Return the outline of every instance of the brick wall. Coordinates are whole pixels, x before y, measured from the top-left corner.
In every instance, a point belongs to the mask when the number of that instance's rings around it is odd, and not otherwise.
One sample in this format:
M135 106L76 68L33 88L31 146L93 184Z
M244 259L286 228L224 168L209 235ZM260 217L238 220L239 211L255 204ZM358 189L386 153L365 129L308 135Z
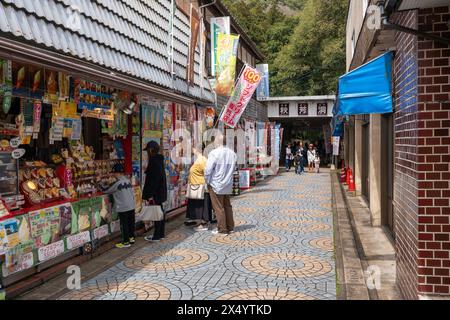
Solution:
M450 80L450 46L419 38L418 45L419 85L418 125L419 129L418 176L419 185L418 196L418 216L419 220L418 231L418 278L419 282L418 291L422 294L450 295L450 261L449 257L450 247L450 226L449 222L450 212L450 190L449 186L450 176L449 166L450 160ZM419 30L440 36L450 38L450 30L448 22L450 21L450 7L439 7L419 11Z
M417 158L418 126L417 111L418 77L417 54L417 38L412 35L398 32L395 36L397 47L394 64L394 102L395 106L394 121L395 142L394 153L395 165L394 176L394 211L397 259L397 282L405 298L414 300L417 296L417 263L418 243L417 239L418 219L418 202L417 198L418 190ZM398 24L416 29L418 22L418 11L413 11L398 13L392 20Z

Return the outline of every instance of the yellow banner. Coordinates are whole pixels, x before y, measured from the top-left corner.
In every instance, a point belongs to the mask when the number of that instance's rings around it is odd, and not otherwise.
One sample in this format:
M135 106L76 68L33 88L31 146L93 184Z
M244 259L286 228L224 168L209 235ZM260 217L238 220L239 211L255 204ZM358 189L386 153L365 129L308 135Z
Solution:
M215 89L217 94L223 96L230 96L233 90L235 81L236 72L237 52L239 44L239 35L230 35L219 33L218 38L217 50L216 63L216 72L217 76Z

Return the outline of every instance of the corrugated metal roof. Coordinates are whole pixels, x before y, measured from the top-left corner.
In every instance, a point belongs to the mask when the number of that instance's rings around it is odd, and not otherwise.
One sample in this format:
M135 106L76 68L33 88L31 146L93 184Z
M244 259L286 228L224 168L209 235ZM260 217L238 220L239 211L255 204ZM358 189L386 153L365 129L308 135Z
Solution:
M12 35L20 40L26 40L32 43L100 65L115 71L127 74L172 90L172 84L167 57L167 42L169 35L170 0L20 0L0 0L0 29L2 33ZM213 101L213 97L205 80L205 89L201 97L199 68L200 55L197 47L195 58L195 85L189 88L185 81L190 30L188 17L178 10L174 20L174 54L175 72L179 79L173 82L175 91L200 99Z

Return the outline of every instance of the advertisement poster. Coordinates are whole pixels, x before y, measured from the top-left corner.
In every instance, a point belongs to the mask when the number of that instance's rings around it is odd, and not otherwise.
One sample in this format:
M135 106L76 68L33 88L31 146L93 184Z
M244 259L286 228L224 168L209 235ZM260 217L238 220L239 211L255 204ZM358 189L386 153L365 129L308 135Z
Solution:
M220 33L218 37L217 52L216 61L216 85L215 90L218 95L225 96L230 96L232 92L235 81L236 75L236 70L237 56L239 44L240 35L229 35Z
M91 203L90 199L85 199L72 204L72 218L71 233L76 234L90 229L90 209Z
M31 231L31 235L34 240L36 247L39 248L47 245L60 239L60 226L59 207L55 207L32 212L29 213L30 227Z
M2 228L1 226L0 233L1 231L0 237L4 241L2 241L5 246L12 247L19 245L20 242L19 237L19 228L17 219L13 218L14 219L9 219L1 222Z
M270 88L269 69L269 65L267 64L260 64L256 66L256 68L261 75L262 77L261 81L258 87L257 88L257 100L259 101L263 101L270 97Z
M72 210L72 208L70 204L67 204L59 206L60 226L60 234L61 238L63 236L70 235L71 233Z
M210 30L211 38L211 73L214 78L217 74L216 73L216 64L217 60L216 59L218 44L218 40L219 34L224 34L229 35L231 31L230 22L230 17L216 17L210 19L211 31ZM212 87L214 90L214 83Z
M226 105L223 110L220 117L220 121L231 128L235 128L250 101L255 90L261 80L261 76L256 69L253 68L248 65L246 65L236 86L231 97Z
M106 223L102 221L101 215L102 207L102 197L91 198L91 228L99 228L100 226L105 224Z
M33 241L29 241L7 249L5 253L5 266L7 270L8 274L14 273L27 269L31 268L34 264L34 259L33 250L34 246Z

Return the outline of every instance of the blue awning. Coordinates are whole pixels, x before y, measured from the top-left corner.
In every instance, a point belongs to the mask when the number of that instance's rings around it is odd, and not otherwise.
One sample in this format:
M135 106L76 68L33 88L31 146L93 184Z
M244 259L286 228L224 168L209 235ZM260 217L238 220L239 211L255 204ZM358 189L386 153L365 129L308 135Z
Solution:
M338 95L334 113L338 115L377 114L391 113L393 110L392 85L392 70L393 52L391 51L340 77L339 82Z

